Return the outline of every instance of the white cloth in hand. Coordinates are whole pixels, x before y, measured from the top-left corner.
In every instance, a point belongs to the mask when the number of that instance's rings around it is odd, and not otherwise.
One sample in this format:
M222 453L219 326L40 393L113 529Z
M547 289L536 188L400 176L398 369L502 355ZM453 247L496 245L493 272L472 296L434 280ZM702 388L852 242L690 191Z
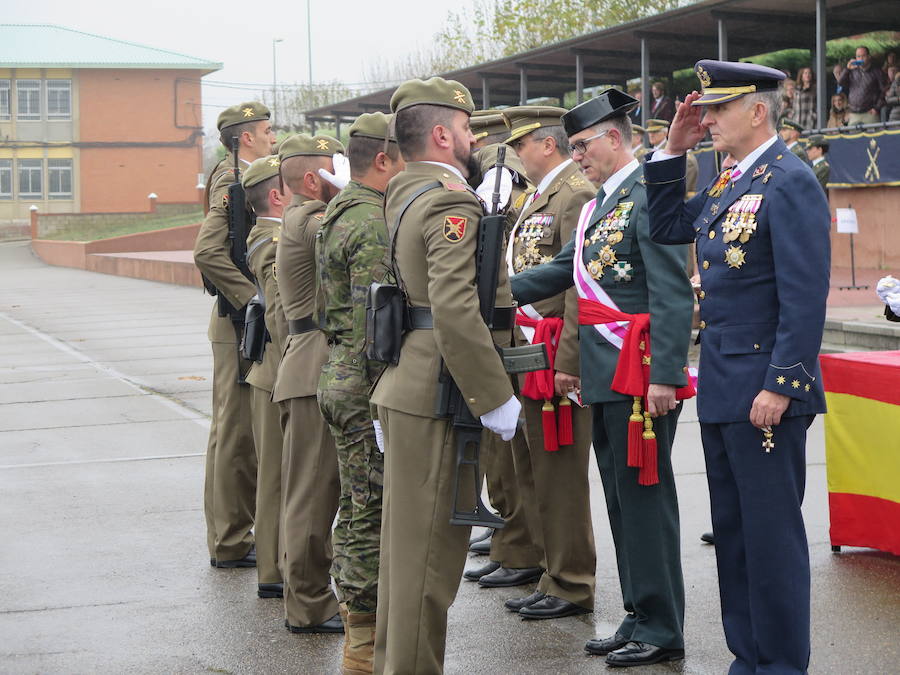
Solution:
M499 407L480 416L480 420L484 427L501 436L504 441L508 441L512 439L514 435L518 424L519 414L521 410L521 404L514 395L508 401Z
M373 420L372 424L375 431L376 442L379 452L383 454L384 452L384 438L382 429L379 420Z
M896 315L900 315L900 281L890 275L881 279L878 283L876 289L876 293L883 302L890 307L891 311Z
M487 171L482 182L476 190L476 194L480 197L485 204L488 212L492 209L493 202L492 202L496 179L496 167L493 167ZM502 171L500 185L500 200L497 208L502 212L508 205L510 200L513 184L513 177L511 171L503 167Z
M318 173L322 178L342 191L350 181L350 168L349 161L346 156L341 153L336 153L332 156L334 168L334 175L323 168L318 168Z

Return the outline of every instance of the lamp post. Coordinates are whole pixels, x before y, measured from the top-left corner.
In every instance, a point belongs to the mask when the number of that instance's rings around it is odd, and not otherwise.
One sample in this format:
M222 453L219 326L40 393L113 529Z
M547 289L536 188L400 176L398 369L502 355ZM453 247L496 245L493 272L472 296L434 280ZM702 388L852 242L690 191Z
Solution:
M308 55L308 69L310 90L312 90L313 80L312 59L311 36L311 21L310 0L307 0L307 33Z
M274 123L277 101L277 78L276 55L276 45L284 40L282 39L273 39L272 42L273 66L273 79L272 88L273 100L272 111L273 127Z

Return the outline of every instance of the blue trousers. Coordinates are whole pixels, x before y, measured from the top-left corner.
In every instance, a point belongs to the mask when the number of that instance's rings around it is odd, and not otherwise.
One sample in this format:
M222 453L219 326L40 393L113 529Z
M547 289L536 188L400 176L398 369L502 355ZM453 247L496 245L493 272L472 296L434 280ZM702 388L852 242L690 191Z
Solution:
M801 509L805 487L805 435L814 416L784 417L774 429L774 448L769 454L762 449L763 433L748 422L721 424L700 423L707 468L724 629L728 646L735 657L728 675L807 673L810 652L810 573L808 547Z

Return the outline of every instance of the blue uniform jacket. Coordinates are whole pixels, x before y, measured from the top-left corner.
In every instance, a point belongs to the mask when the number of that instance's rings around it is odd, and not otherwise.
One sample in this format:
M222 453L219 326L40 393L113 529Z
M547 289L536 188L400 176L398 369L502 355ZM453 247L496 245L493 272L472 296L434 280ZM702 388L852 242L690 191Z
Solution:
M778 139L736 182L717 197L710 196L715 180L688 202L683 202L685 166L684 157L645 164L645 173L649 204L651 238L662 244L683 244L696 240L698 265L702 285L698 405L699 421L707 423L747 422L753 400L762 389L791 396L786 417L826 412L818 359L824 324L830 272L830 211L813 172ZM725 241L728 208L751 211L756 207L755 228L746 240ZM752 226L752 218L743 223Z

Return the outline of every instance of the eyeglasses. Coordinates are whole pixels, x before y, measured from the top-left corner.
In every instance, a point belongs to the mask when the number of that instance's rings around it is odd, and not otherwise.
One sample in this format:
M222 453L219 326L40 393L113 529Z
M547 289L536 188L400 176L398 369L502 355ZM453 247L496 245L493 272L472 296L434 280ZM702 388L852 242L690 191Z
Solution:
M587 146L590 142L607 134L609 130L607 129L593 136L578 141L569 145L568 150L571 155L574 155L576 152L583 155L587 151Z

